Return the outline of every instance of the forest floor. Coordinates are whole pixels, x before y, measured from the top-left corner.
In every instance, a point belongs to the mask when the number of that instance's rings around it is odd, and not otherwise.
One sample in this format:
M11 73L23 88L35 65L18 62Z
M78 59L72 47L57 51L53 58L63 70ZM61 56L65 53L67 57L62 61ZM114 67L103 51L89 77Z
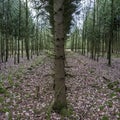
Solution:
M116 58L112 59L112 66L110 67L107 66L107 60L102 58L101 58L99 62L94 61L88 58L77 53L70 53L67 55L66 66L67 77L66 79L67 93L67 97L69 110L67 111L63 110L62 115L60 115L51 111L51 107L53 103L54 94L53 87L53 78L54 74L53 69L53 60L49 56L41 54L41 56L37 57L30 61L23 60L20 64L16 65L13 64L12 60L7 63L0 66L1 67L0 74L0 120L120 120L120 58Z

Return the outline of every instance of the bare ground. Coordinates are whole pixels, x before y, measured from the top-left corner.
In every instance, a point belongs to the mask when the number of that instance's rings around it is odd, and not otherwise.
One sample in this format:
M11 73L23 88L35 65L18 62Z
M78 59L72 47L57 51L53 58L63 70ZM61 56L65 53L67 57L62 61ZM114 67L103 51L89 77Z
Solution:
M53 86L53 60L50 58L43 55L39 57L35 57L34 59L29 62L25 60L18 65L14 65L9 62L5 65L7 66L1 65L2 69L0 70L1 74L1 78L4 84L2 85L6 88L6 92L0 95L0 120L50 120L107 120L120 120L120 58L113 59L112 67L107 67L107 62L105 59L101 58L99 62L93 61L86 57L82 56L78 54L73 54L68 54L67 58L66 67L67 76L66 80L67 90L67 98L69 105L73 109L73 113L67 117L64 117L51 111L51 107L53 102L54 95Z

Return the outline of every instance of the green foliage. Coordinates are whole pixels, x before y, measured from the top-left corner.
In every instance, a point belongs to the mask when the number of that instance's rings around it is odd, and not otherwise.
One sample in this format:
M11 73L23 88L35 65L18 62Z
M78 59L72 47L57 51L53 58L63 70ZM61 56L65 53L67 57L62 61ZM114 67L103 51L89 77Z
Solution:
M101 120L109 120L109 117L107 116L103 116Z
M11 87L15 84L14 83L11 75L8 76L8 81Z
M114 92L110 94L111 99L112 98L117 96L118 95Z
M61 119L65 117L69 118L74 114L73 109L71 106L66 107L66 108L59 104L59 112L57 107L57 112L55 107L57 106L54 106L54 102L50 102L52 103L46 108L48 108L46 113L47 117L47 120L50 120L51 113L54 111L60 114L61 115ZM55 105L56 105L56 104L55 103Z
M8 3L7 1L0 2L0 7L1 5L0 9L1 13L3 10L2 9L3 7L2 6L4 2L4 7L5 11L4 9L4 15L2 12L1 15L2 15L0 19L0 21L5 22L3 23L5 26L6 24L9 29L8 33L9 31L9 35L10 34L14 36L18 36L19 32L18 34L18 28L19 24L18 20L19 22L19 16L18 18L19 14L19 0L10 0L9 2L9 8L8 7L7 5ZM21 5L21 23L22 23L20 28L21 32L21 37L24 37L25 36L26 28L25 29L26 25L25 21L26 19L26 13L25 15L26 11L25 13L26 10L24 2L22 0ZM32 30L32 28L34 24L33 25L33 20L30 14L31 14L28 8L29 19L28 17L29 21L29 27L28 25L29 29L29 33L32 32L30 33L34 32ZM7 16L8 14L9 16L8 15L9 19L9 24L5 23L8 21L6 20L2 21L3 17ZM5 10L8 9L10 10L8 11ZM11 17L12 15L12 19Z
M103 105L99 106L99 109L102 111L105 107L106 106Z
M107 85L109 89L113 90L114 86L114 84L112 83L110 83Z
M68 11L66 12L64 12L64 20L63 24L64 22L65 35L66 35L70 32L70 28L72 24L73 16L73 12L74 14L77 8L78 8L77 3L81 1L79 0L65 0L64 5L64 11ZM50 23L52 27L52 34L54 31L54 18L53 18L54 16L53 12L54 14L53 5L53 0L46 0L48 3L46 7L45 6L46 11L50 13L49 19L50 17ZM43 1L41 0L41 2L44 2L44 0Z
M94 6L93 6L91 10L90 6L91 8L91 5L86 7L86 9L84 13L85 15L85 17L83 25L83 29L82 33L83 43L86 42L87 44L86 49L91 53L91 57L94 57L95 60L96 54L104 56L104 54L108 52L109 44L108 44L110 39L113 39L112 45L113 49L113 51L117 51L119 54L120 49L120 45L119 36L117 39L117 34L119 34L119 31L120 25L116 25L116 17L119 17L120 15L120 1L116 0L113 0L113 7L111 6L112 0L94 0L95 2ZM111 25L113 28L113 38L111 38L109 37L111 30ZM112 7L113 9L113 16L112 13ZM116 54L116 52L112 53L115 54Z
M106 105L111 108L113 105L113 104L112 100L110 100L106 102Z
M58 113L62 113L60 112L64 109L67 109L67 104L66 103L64 104L59 102L55 102L53 106L53 110Z
M4 87L0 86L0 94L5 94L6 93L6 89Z
M68 109L65 108L61 110L60 114L64 117L68 117L68 118L72 116L73 114L73 109L71 108L66 108Z
M45 51L45 53L46 53L48 57L52 58L56 57L55 56L54 52L50 51Z
M47 118L47 120L50 120L51 113L53 110L53 106L54 102L50 102L52 103L46 108L48 108L46 112Z
M115 92L119 92L120 94L120 88L115 88Z
M120 92L119 83L120 85L119 81L116 81L108 83L107 87L112 90L117 91L115 92Z
M119 116L120 119L120 112L116 114Z
M1 107L0 112L6 113L7 112L9 112L9 108L5 107L3 108L2 109Z
M4 98L2 97L0 97L0 103L3 103L4 102Z

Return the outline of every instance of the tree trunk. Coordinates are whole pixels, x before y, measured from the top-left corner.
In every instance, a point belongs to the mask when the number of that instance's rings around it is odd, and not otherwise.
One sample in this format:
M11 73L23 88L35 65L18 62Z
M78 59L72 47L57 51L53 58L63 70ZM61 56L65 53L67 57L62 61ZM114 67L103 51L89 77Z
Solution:
M56 112L60 112L62 109L67 107L66 97L65 82L65 68L64 70L65 65L64 60L65 62L64 44L65 38L64 27L63 18L64 20L63 16L64 10L64 0L54 0L54 34L55 50L55 67L54 65L55 69L55 99L54 103L53 108Z
M29 18L28 11L28 0L26 0L26 29L25 42L26 56L27 54L27 60L29 60L29 37L28 24L28 16Z
M113 13L114 9L113 11L114 4L113 6L114 2L115 1L111 0L111 18L110 31L110 35L109 42L108 55L108 65L111 66L111 60L112 48L113 34L113 20L114 14Z
M19 0L19 29L18 42L18 52L17 61L19 64L20 60L20 39L21 35L20 37L21 33L20 35L21 31L20 27L21 25L21 0Z

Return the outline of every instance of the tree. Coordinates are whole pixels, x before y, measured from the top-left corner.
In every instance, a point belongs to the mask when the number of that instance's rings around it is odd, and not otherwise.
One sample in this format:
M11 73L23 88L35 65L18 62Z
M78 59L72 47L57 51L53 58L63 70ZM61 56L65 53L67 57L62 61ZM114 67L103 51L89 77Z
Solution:
M25 42L25 46L27 58L29 61L29 34L28 23L29 25L28 19L29 15L28 10L28 0L26 0L26 29Z
M88 14L85 15L86 20L85 18L83 25L83 31L82 38L84 38L87 42L87 48L88 55L90 54L92 58L98 61L99 57L100 56L105 57L103 56L107 55L108 63L109 67L111 63L111 58L113 53L114 54L119 53L120 43L119 36L120 30L119 32L120 24L119 26L120 20L119 18L120 14L120 9L119 4L120 6L120 1L105 0L99 1L101 0L94 0L94 6L90 5L90 9L88 9ZM91 48L90 50L88 49ZM109 13L111 14L108 14Z
M67 0L69 1L63 0L46 0L48 3L46 7L46 12L47 10L50 14L50 22L52 27L52 31L54 38L53 37L54 45L54 49L55 55L54 64L55 76L54 80L55 90L55 99L54 103L53 108L55 111L60 112L63 108L67 108L66 94L65 77L65 56L64 45L67 38L67 34L69 33L72 19L73 19L73 16L72 16L76 9L78 0ZM44 0L42 1L46 2Z
M114 13L113 14L114 10L114 2L113 1L115 0L111 0L111 16L110 29L110 36L109 41L108 45L109 43L108 52L108 65L111 66L111 55L112 49L111 46L112 48L113 35L113 25Z
M66 95L65 84L65 61L64 63L65 59L64 44L65 40L64 29L65 29L64 26L63 21L64 23L64 4L65 0L54 0L54 32L55 48L55 102L53 108L58 111L62 109L67 107Z
M19 0L19 26L18 39L18 55L17 60L19 64L20 61L20 44L21 32L21 27L20 29L21 25L21 0Z
M38 43L40 43L40 36L37 37L37 34L33 34L35 33L35 29L33 29L35 22L29 7L31 7L27 5L29 4L27 3L31 1L26 1L26 2L22 0L2 0L0 3L0 44L0 60L3 62L8 62L6 61L10 58L8 57L14 57L14 63L18 62L19 64L21 55L24 56L24 52L26 49L26 54L28 59L29 57L29 53L33 46L35 49L35 44L34 44L37 38L38 38ZM39 32L38 34L41 33L41 28L40 28L36 25ZM32 40L31 36L33 37L34 35L34 39Z

